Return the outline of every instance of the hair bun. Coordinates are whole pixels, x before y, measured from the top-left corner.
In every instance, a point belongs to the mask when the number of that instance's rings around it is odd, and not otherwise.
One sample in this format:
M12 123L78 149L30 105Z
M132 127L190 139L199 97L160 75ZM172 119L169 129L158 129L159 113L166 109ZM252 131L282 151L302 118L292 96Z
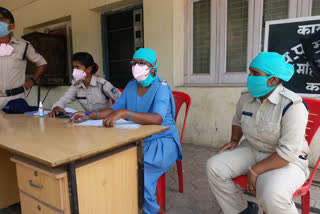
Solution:
M92 72L90 73L95 74L98 70L98 66L95 62L92 66Z

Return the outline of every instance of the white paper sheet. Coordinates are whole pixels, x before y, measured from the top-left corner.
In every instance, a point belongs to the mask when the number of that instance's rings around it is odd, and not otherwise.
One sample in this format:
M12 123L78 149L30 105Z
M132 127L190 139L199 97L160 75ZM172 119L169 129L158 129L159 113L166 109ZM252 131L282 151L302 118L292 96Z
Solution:
M26 114L34 116L38 116L38 111L29 111L31 112L27 112L23 113ZM67 108L69 107L65 108L65 111L67 112L74 113L78 111L71 108ZM46 116L52 111L44 111L44 116Z
M116 121L114 125L114 127L123 128L138 128L142 125L136 123L132 121L128 121L123 119L119 119L121 120Z
M102 121L104 120L89 120L79 123L73 125L84 126L94 126L101 127L103 126Z
M116 121L114 125L114 127L121 128L138 128L142 125L133 122L131 121L127 121L123 119L119 119L121 120ZM76 124L74 125L85 126L94 126L101 127L103 126L102 121L104 120L88 120L81 123Z
M32 111L31 112L27 112L23 113L26 114L34 116L38 116L38 111ZM47 114L51 112L49 111L44 111L44 116L45 116L49 115Z
M68 107L64 109L66 110L64 111L72 113L79 112L76 110Z

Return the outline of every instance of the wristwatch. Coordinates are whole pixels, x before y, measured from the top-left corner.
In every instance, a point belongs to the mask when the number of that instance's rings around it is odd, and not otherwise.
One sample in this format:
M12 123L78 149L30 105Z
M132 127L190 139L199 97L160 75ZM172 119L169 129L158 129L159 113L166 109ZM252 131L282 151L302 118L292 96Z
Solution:
M29 79L32 80L34 84L34 85L38 85L37 84L36 80L32 77Z
M231 142L239 143L239 140L235 139L231 139Z

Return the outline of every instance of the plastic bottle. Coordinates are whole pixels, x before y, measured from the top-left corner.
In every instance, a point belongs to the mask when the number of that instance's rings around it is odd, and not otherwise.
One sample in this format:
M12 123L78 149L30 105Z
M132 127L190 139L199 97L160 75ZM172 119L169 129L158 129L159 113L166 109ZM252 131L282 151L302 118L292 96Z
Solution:
M39 117L44 117L44 111L42 102L40 100L38 112Z

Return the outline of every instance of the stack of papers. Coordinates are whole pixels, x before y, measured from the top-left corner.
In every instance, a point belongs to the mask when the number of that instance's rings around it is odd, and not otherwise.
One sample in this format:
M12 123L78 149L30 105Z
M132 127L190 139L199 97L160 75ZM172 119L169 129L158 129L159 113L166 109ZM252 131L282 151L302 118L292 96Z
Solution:
M121 120L116 121L114 125L114 127L121 128L138 128L142 125L132 122L134 121L128 121L123 119L119 119ZM104 121L102 120L89 120L85 121L74 125L85 126L94 126L101 127L103 126L102 122Z
M71 108L67 108L69 107L65 108L65 111L68 113L72 113L72 114L78 111ZM23 113L26 114L34 116L38 116L38 111L32 111L31 112L27 112ZM44 116L46 116L52 111L44 111Z
M123 128L137 128L141 126L141 125L136 123L132 121L128 121L123 119L119 119L121 120L116 121L114 125L114 127Z
M79 112L76 110L68 107L64 109L66 110L64 111L72 113Z
M25 112L24 114L35 116L38 116L38 111L33 111L29 112ZM52 111L44 111L44 116L47 116L49 112L50 113Z

